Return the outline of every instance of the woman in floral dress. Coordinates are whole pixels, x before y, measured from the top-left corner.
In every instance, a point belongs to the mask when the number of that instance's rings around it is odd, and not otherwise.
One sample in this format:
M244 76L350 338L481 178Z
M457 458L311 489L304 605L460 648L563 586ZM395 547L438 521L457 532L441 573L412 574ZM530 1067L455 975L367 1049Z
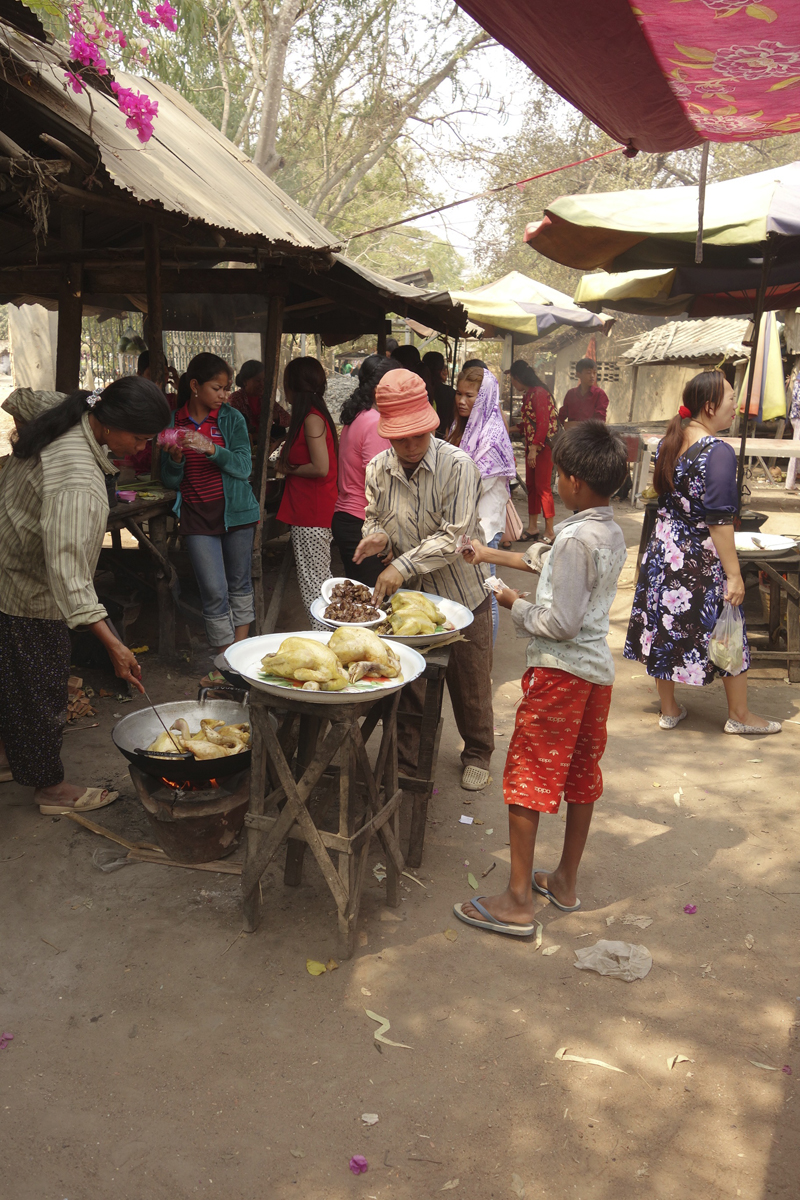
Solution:
M709 642L725 601L741 607L745 591L734 543L733 518L738 509L734 450L715 435L730 425L734 414L734 392L720 371L706 371L687 383L678 415L673 418L660 445L654 473L654 485L659 495L658 519L642 562L623 655L645 664L648 675L656 679L661 705L659 727L673 730L687 715L687 709L675 701L675 683L704 686L721 675L727 695L729 717L723 729L727 733L779 733L782 725L751 714L747 704L748 645L744 634L744 670L736 676L728 675L709 660Z

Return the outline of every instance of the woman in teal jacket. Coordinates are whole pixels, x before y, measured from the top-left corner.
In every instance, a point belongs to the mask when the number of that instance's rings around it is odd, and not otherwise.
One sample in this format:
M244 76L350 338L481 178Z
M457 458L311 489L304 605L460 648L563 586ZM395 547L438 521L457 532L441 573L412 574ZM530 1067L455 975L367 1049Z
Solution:
M250 445L245 417L227 403L232 374L229 364L214 354L202 353L193 357L179 383L177 409L171 426L176 430L162 466L162 482L179 492L174 510L180 519L180 533L188 551L199 587L208 643L218 651L246 638L255 615L251 570L254 530L261 514L249 480L252 467Z

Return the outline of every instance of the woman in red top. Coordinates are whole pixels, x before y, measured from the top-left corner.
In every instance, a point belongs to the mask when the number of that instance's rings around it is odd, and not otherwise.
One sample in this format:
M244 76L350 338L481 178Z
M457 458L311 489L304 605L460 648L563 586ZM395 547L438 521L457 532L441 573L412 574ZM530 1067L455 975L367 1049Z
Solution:
M285 395L291 407L291 422L276 470L286 476L284 492L276 518L292 527L291 536L302 600L309 613L312 628L326 628L310 617L310 606L320 593L321 585L331 574L330 546L332 517L337 499L337 461L338 443L335 425L323 398L328 380L320 362L311 356L292 359L285 369L283 381Z
M554 500L552 492L552 455L550 443L558 428L557 410L552 396L531 366L523 360L516 360L509 371L512 387L523 392L521 423L526 449L526 485L528 493L529 530L521 536L520 541L543 541L551 545L554 538ZM541 540L538 531L538 517L542 510L545 522L544 536Z

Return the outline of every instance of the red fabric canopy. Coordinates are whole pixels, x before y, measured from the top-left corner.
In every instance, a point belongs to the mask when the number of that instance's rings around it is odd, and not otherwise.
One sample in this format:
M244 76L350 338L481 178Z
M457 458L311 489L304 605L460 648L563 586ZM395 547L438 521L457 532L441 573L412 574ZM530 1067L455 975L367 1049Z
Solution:
M491 0L458 0L461 7L550 86L616 140L631 147L652 152L668 152L712 141L752 140L800 130L800 0L646 0L640 7L625 0Z

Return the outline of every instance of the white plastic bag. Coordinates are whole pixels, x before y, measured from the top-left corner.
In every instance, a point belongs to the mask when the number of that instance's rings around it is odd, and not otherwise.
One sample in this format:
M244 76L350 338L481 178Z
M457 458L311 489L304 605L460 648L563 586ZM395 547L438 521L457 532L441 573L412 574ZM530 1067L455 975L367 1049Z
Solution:
M652 966L652 957L646 946L618 941L601 940L592 946L582 948L573 951L578 961L572 964L578 969L595 971L600 974L616 977L629 982L644 978L649 972Z
M737 675L742 672L744 661L744 627L740 609L725 602L720 616L712 633L709 649L709 658L717 667L731 675Z

